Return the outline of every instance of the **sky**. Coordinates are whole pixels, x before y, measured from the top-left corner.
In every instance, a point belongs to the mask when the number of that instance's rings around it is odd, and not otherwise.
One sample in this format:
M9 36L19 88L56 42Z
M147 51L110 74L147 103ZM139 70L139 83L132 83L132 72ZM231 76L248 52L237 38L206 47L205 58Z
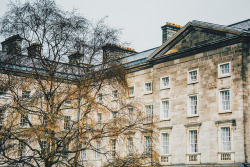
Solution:
M121 40L131 44L127 46L133 48L137 51L141 51L153 48L162 45L162 32L161 27L167 22L178 24L183 26L189 22L189 21L196 20L218 24L227 25L244 20L249 19L250 17L250 0L56 0L57 4L63 9L67 11L71 11L76 8L80 14L94 22L102 18L107 16L106 21L110 27L117 28L122 30ZM0 17L2 17L7 8L7 4L10 0L0 0ZM21 2L25 2L27 0L20 0ZM0 38L1 42L4 38Z

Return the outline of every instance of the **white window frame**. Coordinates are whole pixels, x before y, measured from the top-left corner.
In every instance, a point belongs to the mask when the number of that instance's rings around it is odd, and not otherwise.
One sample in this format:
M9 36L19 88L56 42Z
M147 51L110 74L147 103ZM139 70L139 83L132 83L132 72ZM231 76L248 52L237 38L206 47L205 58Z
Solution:
M100 93L98 95L98 102L103 102L103 95L104 94Z
M188 98L188 117L194 117L199 115L198 111L200 110L198 110L199 106L198 103L199 105L198 100L198 94L191 94L193 95L189 95ZM192 107L191 109L192 105L192 100L191 102L192 97L196 97L196 113L192 114L194 113L190 113L192 112Z
M129 86L129 97L134 97L135 95L135 86L133 85L131 86ZM133 88L133 93L131 93L130 89Z
M170 135L170 134L166 132L162 132L161 135L161 142L162 140L161 145L161 155L169 155L169 149L170 151L169 147L169 143L170 139L169 141ZM164 135L167 135L167 141L164 141ZM165 149L166 148L168 149Z
M114 158L116 157L117 151L117 139L111 139L110 142L110 147L111 157Z
M153 105L151 104L147 105L145 105L145 123L152 123L153 119ZM148 108L148 107L150 107L150 112Z
M28 112L20 114L20 125L21 127L28 127L29 124L29 121L28 120L29 120L29 113ZM27 118L26 120L23 114L25 114ZM28 120L27 120L28 119Z
M127 148L128 156L132 156L134 152L133 149L133 137L129 136L128 138L127 136Z
M164 76L166 77L161 77L160 80L160 88L162 89L166 89L170 88L170 77L168 76ZM168 78L168 85L164 86L163 78L164 80L164 78Z
M229 126L224 126L220 127L221 142L221 152L231 152L232 148L232 145L231 140L232 140L231 137L232 139L231 132L231 127ZM223 129L229 129L229 141L224 141L223 138ZM229 143L229 150L224 150L224 145L226 142Z
M220 90L219 91L219 113L226 113L231 112L231 107L232 109L231 103L232 105L232 101L231 98L232 100L231 96L232 98L231 94L231 90L229 89L222 89ZM223 110L222 97L222 92L226 92L224 91L229 91L229 110Z
M22 99L27 99L31 98L31 91L29 90L25 90L23 91L22 92ZM26 93L27 93L27 94L26 95Z
M231 62L227 62L219 64L218 65L218 78L228 77L231 76ZM229 64L229 73L223 74L222 73L221 65L222 66L227 64Z
M82 160L87 160L87 146L85 149L86 142L87 141L83 141L82 148L83 146L84 150L81 151L81 156Z
M0 108L0 126L4 125L5 117L5 110Z
M118 94L118 90L113 90L112 93L112 100L117 100L119 95ZM115 98L115 96L116 96L116 97Z
M152 85L152 81L148 82L145 82L144 85L144 94L148 94L152 93L152 89L153 89ZM145 85L150 84L150 90L147 90L147 86Z
M152 142L151 139L152 141L151 136L144 136L144 147L145 153L146 155L150 155L151 153L151 146Z
M128 110L128 115L129 123L132 124L133 122L134 108L133 107L129 107Z
M168 99L163 99L165 100L161 100L160 109L161 113L160 111L161 114L160 115L161 120L169 120L170 118L170 100ZM164 109L163 102L168 102L167 117L163 116L166 115L164 113Z
M198 149L198 145L199 147L198 142L198 129L189 129L189 153L192 154L197 154L199 150ZM193 142L193 137L192 139L193 135L196 135L196 140L195 138L196 142ZM195 150L193 152L193 145L194 147ZM194 133L191 132L196 132L196 134Z
M101 159L101 152L100 154L101 148L101 142L100 141L96 141L96 159L99 160Z
M21 142L19 140L18 144L18 148L17 153L18 153L18 157L22 157L27 155L28 150L26 144L23 142L28 142L24 140L25 141ZM21 149L22 147L22 151Z
M64 126L63 124L64 130L70 130L71 126L71 116L64 116Z
M188 80L187 78L188 84L192 84L200 82L199 81L199 70L197 69L193 69L195 70L191 70L187 72L187 76ZM196 71L196 80L192 80L191 77L191 73L193 72Z
M221 123L217 124L218 130L218 144L219 148L218 151L219 149L218 156L218 161L221 162L225 163L230 162L234 162L235 156L234 149L233 145L234 147L233 140L234 130L234 126L235 126L233 122L228 122L226 123ZM230 130L230 150L223 150L222 132L222 128L229 128ZM223 159L224 158L226 159Z

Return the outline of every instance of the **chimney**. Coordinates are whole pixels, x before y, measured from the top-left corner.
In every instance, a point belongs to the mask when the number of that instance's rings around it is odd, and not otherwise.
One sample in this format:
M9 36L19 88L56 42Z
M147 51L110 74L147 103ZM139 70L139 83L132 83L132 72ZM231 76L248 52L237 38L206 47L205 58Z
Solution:
M1 43L2 45L2 51L7 52L7 54L21 54L22 40L22 39L19 35L18 33L17 35L15 35L5 39L6 40Z
M81 60L83 56L83 55L78 52L80 51L75 51L77 52L74 52L70 55L68 57L69 60L69 64L74 65L81 65L82 64L82 60Z
M30 46L27 48L28 52L28 56L37 58L41 55L41 51L42 45L37 42L38 43L32 43L31 46Z
M137 53L134 49L130 48L117 45L111 44L106 44L106 45L102 47L103 51L103 62L107 62L118 59Z
M175 33L179 31L182 27L182 26L175 24L167 22L165 23L167 24L161 27L162 31L162 43L164 43L174 36Z

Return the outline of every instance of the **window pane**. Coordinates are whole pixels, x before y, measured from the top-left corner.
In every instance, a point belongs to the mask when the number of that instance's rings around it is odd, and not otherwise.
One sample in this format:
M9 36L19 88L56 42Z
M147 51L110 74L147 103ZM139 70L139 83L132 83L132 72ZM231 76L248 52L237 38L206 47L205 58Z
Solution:
M145 154L150 154L151 150L151 141L150 136L145 136Z
M146 122L151 122L152 120L153 106L154 105L147 105L146 108Z
M97 141L96 146L96 158L99 159L100 159L100 150L101 146L100 141Z
M196 96L191 96L189 97L190 109L189 108L190 112L191 117L192 115L196 115L197 113L197 96L195 95Z
M116 155L116 139L112 139L114 140L111 140L111 153L112 157L115 157Z
M221 73L222 75L229 74L229 63L221 65L220 64Z
M152 91L151 84L152 83L145 83L145 86L146 92L151 92Z
M194 153L198 152L197 145L197 130L191 130L189 131L190 133L190 153Z
M164 87L168 87L169 85L169 77L164 77L166 78L162 78L162 86Z
M197 81L197 71L191 71L190 73L189 71L190 82L194 82Z
M134 138L130 137L128 139L128 147L127 145L128 150L128 154L130 157L133 153L133 139Z
M230 135L230 127L225 127L221 128L221 134L222 140L221 138L222 142L222 151L227 152L231 151L231 144L230 140L231 142Z
M162 115L164 119L167 118L168 118L169 106L169 101L162 101Z
M128 112L129 116L128 114L129 118L129 122L132 123L133 123L133 108L129 108L128 110L129 114Z
M134 95L134 86L130 87L129 88L129 94L130 96Z
M65 116L64 119L64 128L65 130L69 130L70 128L70 124L71 116Z
M169 137L168 133L163 133L162 136L162 143L163 141L162 146L162 153L164 154L168 154L169 152Z
M220 92L221 98L221 107L222 111L226 111L230 110L230 94L229 90L224 90L226 91L222 91Z

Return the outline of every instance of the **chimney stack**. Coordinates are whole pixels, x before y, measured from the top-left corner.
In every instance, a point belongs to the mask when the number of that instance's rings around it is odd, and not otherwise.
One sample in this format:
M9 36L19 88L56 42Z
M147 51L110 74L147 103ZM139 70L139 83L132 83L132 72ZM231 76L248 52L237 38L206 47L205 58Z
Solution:
M5 39L6 40L1 43L2 45L2 51L7 52L7 54L21 54L22 40L23 40L19 35L18 33L17 35L15 35Z
M161 27L162 31L162 43L164 43L174 36L175 33L179 31L182 27L182 26L175 24L167 22L166 23L165 25Z
M41 51L42 45L37 42L38 43L32 43L31 46L30 46L27 48L28 52L28 56L37 58L41 55Z
M102 47L103 51L103 62L107 62L122 58L130 55L133 54L137 53L134 49L130 48L117 45L113 44L106 44L106 45Z

